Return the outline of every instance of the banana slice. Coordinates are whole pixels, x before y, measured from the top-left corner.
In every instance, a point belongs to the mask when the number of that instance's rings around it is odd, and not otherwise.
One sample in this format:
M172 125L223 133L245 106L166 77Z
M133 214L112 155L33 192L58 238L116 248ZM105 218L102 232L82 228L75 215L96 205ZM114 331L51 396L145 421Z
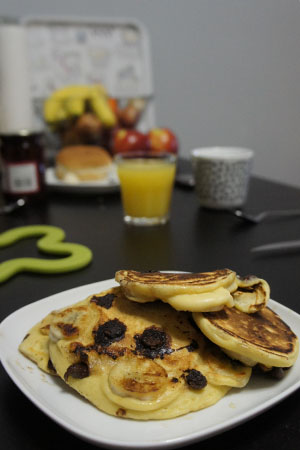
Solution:
M234 305L237 309L241 311L249 314L254 313L260 310L266 306L268 301L270 297L270 286L266 281L255 276L241 277L237 276L238 289L232 294Z
M132 360L128 358L124 358L114 365L108 375L108 377L104 375L101 382L101 386L105 395L113 402L125 408L140 411L146 411L155 410L166 405L175 399L180 393L183 387L183 381L176 379L176 383L169 377L165 369L157 363L152 360L144 358L139 358Z

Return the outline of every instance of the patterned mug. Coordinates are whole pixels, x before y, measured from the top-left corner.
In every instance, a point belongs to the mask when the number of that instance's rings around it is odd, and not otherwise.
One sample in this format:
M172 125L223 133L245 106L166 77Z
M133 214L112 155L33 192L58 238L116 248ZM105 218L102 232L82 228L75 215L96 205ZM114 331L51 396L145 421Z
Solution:
M216 209L230 209L242 206L245 202L247 197L249 181L253 163L254 153L251 149L232 147L209 147L207 148L199 148L191 150L191 157L195 180L196 192L201 206Z

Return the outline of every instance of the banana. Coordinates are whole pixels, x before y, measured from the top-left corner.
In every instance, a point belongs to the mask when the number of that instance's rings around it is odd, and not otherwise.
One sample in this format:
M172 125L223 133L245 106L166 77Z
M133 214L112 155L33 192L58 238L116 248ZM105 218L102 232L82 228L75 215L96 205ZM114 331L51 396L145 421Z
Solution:
M68 118L68 114L64 107L62 103L56 99L52 97L50 97L45 101L44 106L44 117L47 123L51 124L65 120Z
M74 115L81 115L84 111L84 98L87 96L88 92L87 86L76 85L72 86L68 86L64 88L54 91L50 97L45 101L44 106L44 117L47 123L51 124L65 120Z
M97 84L95 85L89 86L90 90L90 95L93 96L99 96L103 95L103 96L107 97L107 91L105 87L101 84Z
M116 117L109 104L107 99L104 95L96 96L93 95L90 99L90 103L93 111L97 116L104 126L108 127L112 127L116 125L117 121Z
M81 116L85 111L86 102L89 102L92 110L96 115L105 127L112 127L116 125L117 121L116 115L110 106L108 100L107 92L102 84L97 84L95 85L70 85L54 91L50 97L44 102L44 117L47 123L52 124L60 122L69 118Z
M69 85L65 87L57 90L53 92L52 97L59 99L64 100L71 98L82 98L80 99L88 98L90 94L91 88L90 86L86 85Z
M69 116L82 116L85 111L85 104L86 102L85 98L77 97L73 97L71 98L67 98L65 101L65 108Z

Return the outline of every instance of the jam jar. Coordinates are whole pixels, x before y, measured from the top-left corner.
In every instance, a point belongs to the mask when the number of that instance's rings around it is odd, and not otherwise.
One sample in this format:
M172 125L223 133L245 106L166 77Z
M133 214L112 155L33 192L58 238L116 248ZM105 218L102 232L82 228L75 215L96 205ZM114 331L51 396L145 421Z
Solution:
M6 202L14 201L20 198L24 198L29 203L38 203L45 198L45 174L44 151L44 141L42 133L28 130L22 130L17 133L9 134L0 134L0 141L1 164L2 174L2 189Z

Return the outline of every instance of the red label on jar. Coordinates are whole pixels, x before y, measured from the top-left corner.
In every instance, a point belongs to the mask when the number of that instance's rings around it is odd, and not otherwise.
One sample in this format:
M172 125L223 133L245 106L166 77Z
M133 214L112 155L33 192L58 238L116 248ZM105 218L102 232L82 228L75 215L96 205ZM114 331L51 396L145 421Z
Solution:
M4 166L3 175L3 191L13 194L28 194L40 192L40 188L37 163L34 161L27 161L25 162L16 162L18 163L5 162Z

